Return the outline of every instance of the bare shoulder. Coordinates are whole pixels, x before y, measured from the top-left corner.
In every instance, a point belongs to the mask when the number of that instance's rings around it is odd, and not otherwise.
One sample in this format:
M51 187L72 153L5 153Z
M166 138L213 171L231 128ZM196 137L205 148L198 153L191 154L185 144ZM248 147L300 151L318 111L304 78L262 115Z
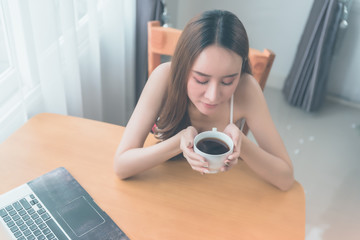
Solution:
M166 93L170 76L170 74L171 62L161 63L158 67L156 67L149 77L148 81L147 81L145 86L140 97L140 100L143 100L145 97L145 102L150 103L147 101L151 100L153 105L154 104L153 100L159 103L163 101ZM156 95L153 94L156 93ZM158 108L157 111L159 110Z
M141 147L143 144L149 132L156 121L158 117L162 107L165 97L167 89L169 76L170 72L170 63L165 63L160 65L155 69L150 76L143 89L139 99L133 112L127 124L125 131L124 131L122 140L117 151L122 152L131 148Z
M241 76L241 78L239 83L240 89L247 90L257 90L259 87L261 91L261 89L260 86L258 82L251 74L245 73Z
M164 62L166 63L162 63L157 67L156 67L154 71L170 71L171 63L172 62Z
M166 81L170 75L171 62L165 62L167 63L163 63L156 67L149 77L149 81L153 81L153 79L156 79L158 81Z
M146 106L150 104L154 107L157 109L153 109L156 113L157 114L164 98L167 88L170 75L171 62L167 62L162 64L161 64L156 68L154 70L151 74L143 90L139 100L139 104Z
M236 97L237 101L246 105L242 107L251 107L251 106L254 101L256 102L263 99L264 98L263 93L259 84L257 80L250 74L244 73L241 77L239 84L236 91Z

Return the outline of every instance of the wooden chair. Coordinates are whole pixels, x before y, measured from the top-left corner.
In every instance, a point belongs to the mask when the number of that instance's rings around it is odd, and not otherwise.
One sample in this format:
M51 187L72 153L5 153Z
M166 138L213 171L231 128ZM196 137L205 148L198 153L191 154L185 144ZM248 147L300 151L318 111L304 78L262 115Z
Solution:
M148 24L148 76L161 62L161 55L172 56L175 50L176 45L182 31L178 29L172 28L167 28L160 26L160 21L149 21ZM263 91L264 88L273 63L275 55L272 51L268 49L264 49L262 52L256 49L250 48L249 55L249 60L252 71L253 76L259 83ZM243 128L243 133L247 134L248 130L246 122Z

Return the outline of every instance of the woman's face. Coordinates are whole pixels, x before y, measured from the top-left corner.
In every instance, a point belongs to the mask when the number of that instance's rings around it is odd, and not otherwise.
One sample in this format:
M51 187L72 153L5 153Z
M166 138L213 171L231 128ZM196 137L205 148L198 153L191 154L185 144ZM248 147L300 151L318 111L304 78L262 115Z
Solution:
M190 71L187 86L188 97L195 106L202 114L211 115L224 105L229 103L228 101L235 90L238 84L241 74L242 58L234 52L219 46L213 45L205 48L199 55L195 61Z

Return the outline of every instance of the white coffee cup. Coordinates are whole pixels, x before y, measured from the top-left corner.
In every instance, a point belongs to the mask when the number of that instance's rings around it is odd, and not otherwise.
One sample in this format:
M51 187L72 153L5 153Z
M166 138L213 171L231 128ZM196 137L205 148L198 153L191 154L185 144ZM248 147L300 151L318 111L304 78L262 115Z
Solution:
M209 165L208 167L209 173L215 173L219 172L219 171L224 164L224 163L227 158L233 151L234 144L232 140L229 136L222 132L217 131L217 129L213 127L212 131L206 131L199 134L195 136L194 141L194 152L204 157L207 161ZM198 144L201 140L205 140L203 139L214 139L219 140L223 144L227 145L228 151L219 154L215 153L204 152L198 148Z

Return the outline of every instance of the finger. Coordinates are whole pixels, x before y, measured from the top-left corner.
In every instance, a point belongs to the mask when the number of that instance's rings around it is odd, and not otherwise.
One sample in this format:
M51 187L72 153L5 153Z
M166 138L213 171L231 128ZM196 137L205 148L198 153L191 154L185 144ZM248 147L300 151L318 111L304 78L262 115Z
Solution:
M229 136L232 138L234 145L234 149L237 148L238 144L239 146L239 142L240 136L237 134L232 134L232 136Z
M203 162L189 158L186 158L189 164L193 167L208 168L208 164L207 162Z
M193 144L193 140L196 135L197 135L197 131L194 127L190 126L191 127L188 127L186 131L184 136L185 138L186 139Z
M228 165L232 163L232 162L237 158L232 155L231 155L224 161L224 165Z
M238 163L238 159L239 159L237 156L236 158L232 158L231 160L228 159L224 161L224 165L226 166L230 166L234 165Z
M223 166L220 170L220 172L225 172L229 170L229 168L225 166Z
M222 172L228 171L230 169L238 163L238 158L236 158L232 160L227 160L224 162L224 166L221 169Z
M205 174L209 173L209 170L205 168L197 167L193 167L192 165L192 169L196 171L202 173L200 174Z
M240 153L235 151L236 152L234 152L230 155L229 155L225 161L233 161L239 158L240 157Z
M186 159L190 165L198 167L208 167L208 163L205 158L197 154L191 149L192 150L185 150L183 153L183 155Z
M226 133L228 135L234 140L238 141L239 136L241 136L241 130L234 124L230 124L224 129L224 133Z
M192 159L185 154L183 153L184 156L187 161L193 170L197 171L203 174L208 173L209 173L208 167L208 163L201 162L196 160Z
M192 149L188 151L184 151L188 158L189 157L191 159L204 163L206 163L207 162L205 158L198 154L193 151L193 149Z
M185 137L186 141L186 147L188 148L192 148L193 146L193 138L187 134L186 139Z
M195 129L192 127L188 127L184 133L181 138L181 141L180 146L182 150L186 148L192 148L193 146L193 141L194 137L196 134L196 129Z
M190 140L185 140L181 142L180 147L183 151L186 149L192 149L193 145L193 142Z

